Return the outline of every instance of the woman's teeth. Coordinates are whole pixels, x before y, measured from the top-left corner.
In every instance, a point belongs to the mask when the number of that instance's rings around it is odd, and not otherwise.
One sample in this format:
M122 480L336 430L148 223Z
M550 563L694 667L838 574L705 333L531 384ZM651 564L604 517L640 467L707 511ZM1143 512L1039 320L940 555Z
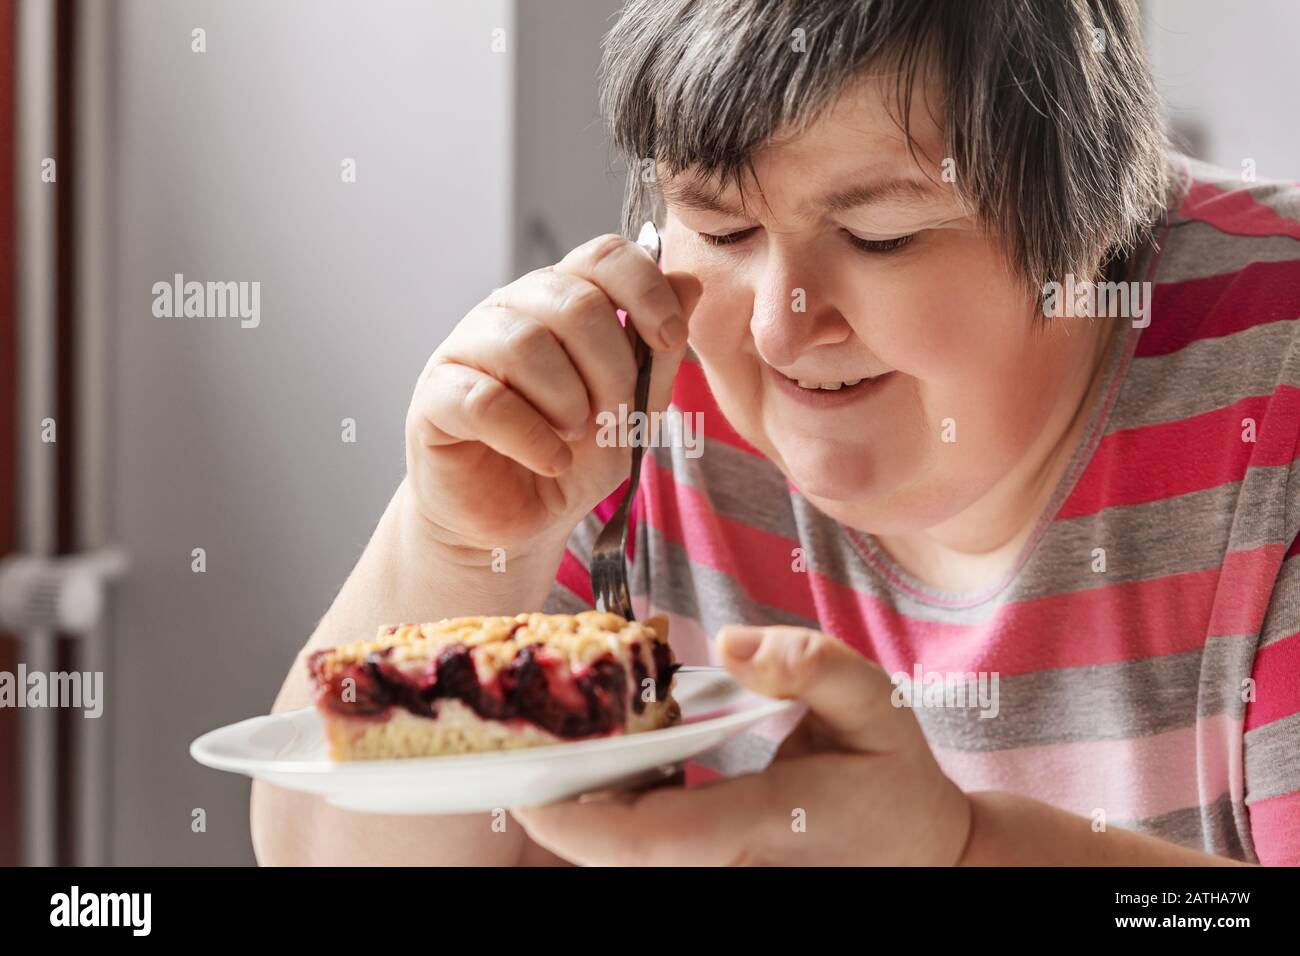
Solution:
M841 382L825 383L819 383L802 380L796 380L799 387L812 390L837 390L843 387L850 387L860 383L863 379L860 378Z

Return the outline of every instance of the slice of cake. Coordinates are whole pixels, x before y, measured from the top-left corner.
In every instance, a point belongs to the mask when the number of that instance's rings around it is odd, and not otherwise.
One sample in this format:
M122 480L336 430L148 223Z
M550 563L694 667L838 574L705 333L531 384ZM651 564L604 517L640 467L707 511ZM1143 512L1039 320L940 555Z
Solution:
M681 712L671 693L675 664L667 640L667 620L661 616L641 625L610 613L591 611L574 616L527 613L511 617L461 617L434 623L381 628L375 639L314 652L306 659L333 760L351 760L427 756L520 748L658 729L679 722Z

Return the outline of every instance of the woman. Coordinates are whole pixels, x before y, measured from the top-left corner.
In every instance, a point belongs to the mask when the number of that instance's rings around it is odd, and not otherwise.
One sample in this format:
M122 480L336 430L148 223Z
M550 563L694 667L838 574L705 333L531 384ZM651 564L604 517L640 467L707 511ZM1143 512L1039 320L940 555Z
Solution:
M513 811L519 824L496 833L487 817L404 819L345 814L308 797L255 785L254 840L262 862L1147 864L1300 863L1300 538L1300 331L1300 199L1291 187L1245 183L1168 151L1131 1L1008 3L632 0L607 39L601 96L614 141L631 163L625 232L652 214L663 228L665 273L620 236L602 236L488 296L433 353L407 415L407 473L363 557L306 647L337 645L392 621L591 606L585 569L594 535L619 497L629 451L597 443L596 413L631 404L632 353L614 312L623 308L656 352L651 406L704 415L704 453L661 446L648 455L635 508L634 611L667 614L679 658L723 663L748 687L807 705L798 727L766 727L692 766L693 785ZM276 709L308 703L302 671L289 674ZM508 554L508 574L490 572L496 548Z

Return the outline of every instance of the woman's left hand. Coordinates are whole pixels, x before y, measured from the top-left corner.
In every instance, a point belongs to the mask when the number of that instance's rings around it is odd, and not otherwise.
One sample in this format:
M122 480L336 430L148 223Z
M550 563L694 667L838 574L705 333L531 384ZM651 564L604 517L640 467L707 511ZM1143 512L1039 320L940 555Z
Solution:
M808 713L781 746L768 769L691 788L664 787L638 792L607 792L561 803L511 810L534 841L574 863L595 865L950 865L960 861L970 833L972 814L969 798L940 770L910 709L891 703L892 685L884 670L835 638L802 628L730 626L721 631L717 640L722 663L745 687L768 696L797 699L808 705Z

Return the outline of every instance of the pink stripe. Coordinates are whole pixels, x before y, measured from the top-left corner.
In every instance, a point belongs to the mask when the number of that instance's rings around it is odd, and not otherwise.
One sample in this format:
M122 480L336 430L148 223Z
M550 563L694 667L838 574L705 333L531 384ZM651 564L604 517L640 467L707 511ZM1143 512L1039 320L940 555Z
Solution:
M598 503L593 510L596 516L603 522L607 522L621 503L629 484L629 479L625 480L612 492Z
M687 789L703 785L725 778L724 775L710 767L705 766L690 760L684 762L684 785Z
M1191 186L1179 212L1183 217L1208 223L1225 232L1235 235L1258 236L1286 236L1300 240L1300 222L1282 215L1272 208L1256 200L1246 188L1240 187L1228 190L1209 183L1198 181ZM1289 184L1278 184L1278 188L1288 188Z
M1198 340L1223 337L1239 331L1273 322L1294 320L1300 313L1300 260L1254 262L1236 272L1170 283L1158 283L1153 287L1150 305L1151 325L1144 330L1136 349L1139 357L1171 354Z
M882 649L882 665L907 671L918 658L927 668L947 670L996 670L1004 676L1033 673L1045 670L1111 664L1182 653L1203 647L1219 569L1207 570L1135 582L1128 582L1013 604L1002 609L990 628L937 628L945 637L931 641L888 632L872 631L877 644L887 638L892 645ZM965 640L955 640L965 631Z
M556 575L556 582L563 586L589 606L594 606L594 600L589 573L576 556L566 548Z
M681 364L674 384L672 404L684 412L703 412L703 433L706 439L720 442L758 457L763 457L762 453L747 442L734 430L717 405L701 365L695 361L684 360Z
M1106 508L1157 501L1242 480L1248 467L1287 465L1297 458L1296 435L1300 420L1300 389L1280 385L1271 395L1246 398L1230 406L1188 418L1111 433L1102 439L1081 479L1056 517L1061 520L1095 514ZM1256 442L1241 441L1243 418L1253 418L1257 425ZM1188 454L1188 449L1215 449L1213 454Z
M1203 719L1193 727L1133 739L1088 741L988 752L934 748L935 755L947 775L966 791L1001 789L1016 792L1087 817L1103 809L1108 821L1135 820L1213 802L1226 793L1241 800L1241 777L1227 768L1241 766L1241 722L1225 714Z
M1276 580L1282 559L1283 545L1275 544L1244 551L1228 552L1224 557L1213 609L1208 628L1208 635L1227 636L1246 634L1257 635L1262 627L1270 600L1272 583Z
M1262 864L1273 866L1300 866L1300 790L1251 803L1248 807L1251 831L1257 856Z
M1250 730L1272 723L1300 712L1300 631L1257 651L1251 675L1255 682L1255 700L1247 704L1245 728Z

